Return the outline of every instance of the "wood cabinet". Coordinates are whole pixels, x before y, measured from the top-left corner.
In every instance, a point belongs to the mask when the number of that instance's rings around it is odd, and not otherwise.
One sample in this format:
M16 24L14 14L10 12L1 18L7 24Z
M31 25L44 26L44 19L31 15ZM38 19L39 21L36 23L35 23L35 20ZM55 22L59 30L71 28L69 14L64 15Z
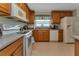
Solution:
M19 48L18 46L18 50L17 48L16 51L11 55L16 56L22 56L23 54L23 46L21 44Z
M57 23L57 25L60 21L60 16L59 15L61 14L57 13L53 13L53 17L52 15L53 19L53 21L52 19L53 23Z
M4 49L0 50L0 56L22 56L23 54L23 37L22 37L18 39L17 40L6 47ZM12 37L12 39L13 39L13 38Z
M79 56L79 40L77 39L75 39L75 56Z
M58 35L58 42L63 42L63 30L59 30Z
M66 16L73 16L73 15L72 11L52 11L52 14L51 15L53 23L60 24L61 18L65 17Z
M34 11L30 11L29 14L29 22L27 23L34 24L35 16L35 12Z
M36 42L49 42L50 38L50 30L48 29L37 29L39 30L34 30L33 33L34 38Z
M5 15L6 16L10 15L11 11L11 4L9 3L0 3L0 15Z

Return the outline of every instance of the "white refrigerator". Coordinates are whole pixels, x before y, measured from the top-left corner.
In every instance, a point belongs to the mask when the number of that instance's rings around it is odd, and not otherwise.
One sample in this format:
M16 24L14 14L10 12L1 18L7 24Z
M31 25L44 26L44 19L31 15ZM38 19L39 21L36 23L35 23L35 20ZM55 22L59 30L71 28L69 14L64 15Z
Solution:
M63 29L63 42L66 43L74 43L75 41L74 42L74 37L72 36L77 35L79 34L79 17L65 17L61 19L60 28Z

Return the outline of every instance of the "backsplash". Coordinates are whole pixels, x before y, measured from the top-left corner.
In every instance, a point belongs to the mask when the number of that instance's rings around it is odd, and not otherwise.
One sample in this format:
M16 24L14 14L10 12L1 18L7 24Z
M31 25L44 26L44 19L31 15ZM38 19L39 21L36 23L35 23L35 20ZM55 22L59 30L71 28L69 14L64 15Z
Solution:
M16 27L15 28L15 29L19 29L20 28L16 28L17 27L20 27L26 24L27 23L25 23L18 21L14 21L16 20L2 18L0 16L0 23L2 27L3 25L3 28L8 29L6 28Z
M11 19L7 19L3 18L0 17L0 27L2 30L2 34L4 35L14 33L19 31L20 27L25 26L23 25L28 24L20 21L19 21Z

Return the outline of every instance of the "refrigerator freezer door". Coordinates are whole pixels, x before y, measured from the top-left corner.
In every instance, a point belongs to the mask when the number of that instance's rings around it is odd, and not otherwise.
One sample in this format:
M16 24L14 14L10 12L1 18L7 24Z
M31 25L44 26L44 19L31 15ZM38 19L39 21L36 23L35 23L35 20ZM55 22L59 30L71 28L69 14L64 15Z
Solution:
M63 22L62 20L63 24L63 36L64 38L63 39L64 43L73 43L74 41L74 39L72 37L72 28L73 26L72 25L73 17L67 17L63 18Z

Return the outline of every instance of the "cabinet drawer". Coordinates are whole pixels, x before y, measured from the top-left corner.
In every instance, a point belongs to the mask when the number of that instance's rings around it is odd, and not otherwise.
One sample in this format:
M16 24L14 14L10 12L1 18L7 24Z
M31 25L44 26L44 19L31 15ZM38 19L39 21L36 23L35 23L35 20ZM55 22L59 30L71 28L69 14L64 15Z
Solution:
M14 42L5 48L0 51L0 56L11 56L14 52L22 43L22 38L19 39L15 42Z

